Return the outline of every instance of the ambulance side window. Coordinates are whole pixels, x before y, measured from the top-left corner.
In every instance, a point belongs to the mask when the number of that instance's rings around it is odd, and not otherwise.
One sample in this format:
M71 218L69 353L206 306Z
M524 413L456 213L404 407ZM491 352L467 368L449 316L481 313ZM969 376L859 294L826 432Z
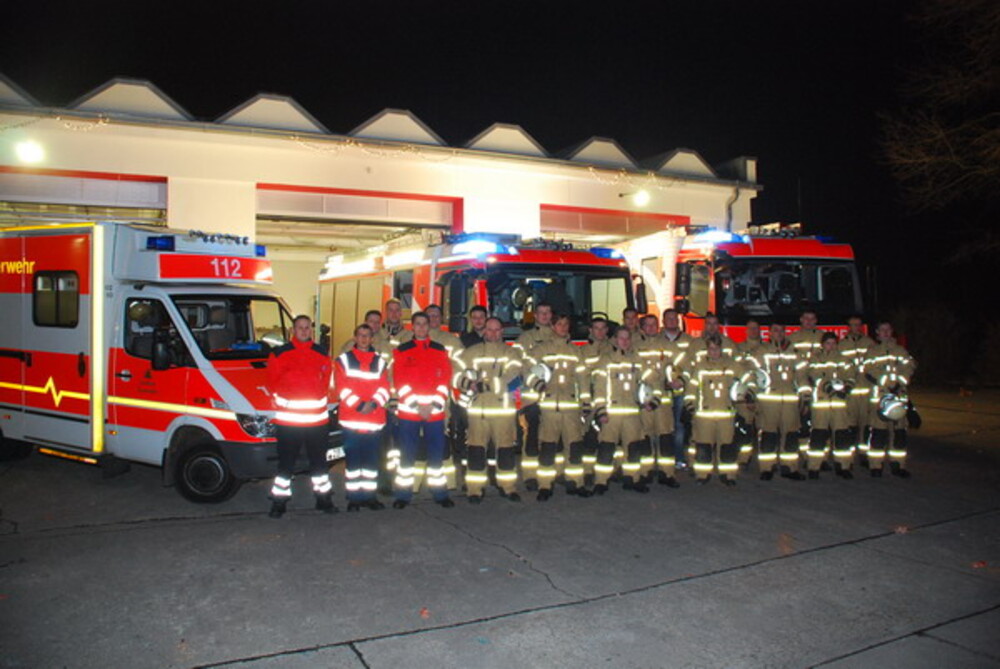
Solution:
M125 349L130 355L148 360L152 360L154 343L166 343L169 349L172 364L181 366L194 364L191 357L167 311L160 301L149 299L131 299L127 302L124 344Z
M41 271L34 274L33 289L33 319L36 326L74 328L79 323L79 277L75 271Z
M414 274L413 270L401 270L395 272L393 278L393 295L401 301L406 317L413 308Z

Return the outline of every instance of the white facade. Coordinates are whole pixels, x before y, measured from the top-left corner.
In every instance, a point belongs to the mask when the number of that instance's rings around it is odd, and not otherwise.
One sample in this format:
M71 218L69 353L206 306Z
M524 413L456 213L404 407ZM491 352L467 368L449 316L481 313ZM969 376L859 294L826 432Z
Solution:
M64 110L41 106L13 83L0 77L0 215L4 224L63 217L95 217L94 207L162 210L169 227L250 235L271 246L277 287L296 311L311 312L317 269L331 252L375 246L413 227L564 237L591 243L619 242L678 224L700 224L742 230L750 220L750 203L758 191L754 159L743 159L724 176L708 165L696 152L679 148L643 170L613 139L591 138L566 159L552 157L518 125L494 124L463 147L446 146L438 135L409 112L387 109L345 135L334 134L288 97L260 95L210 123L198 122L149 82L114 79ZM39 161L27 164L17 148L31 140L45 153ZM44 217L45 204L72 205L85 208ZM649 194L649 202L639 207L632 196L641 189Z

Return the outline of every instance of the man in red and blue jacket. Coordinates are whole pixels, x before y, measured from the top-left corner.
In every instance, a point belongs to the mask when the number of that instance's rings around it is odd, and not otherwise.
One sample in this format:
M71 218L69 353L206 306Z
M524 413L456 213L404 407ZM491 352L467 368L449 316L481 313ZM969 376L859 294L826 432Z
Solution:
M447 481L443 463L445 444L445 411L450 393L451 362L445 347L429 338L429 319L425 312L416 312L412 317L413 338L396 348L393 355L393 381L398 399L399 432L401 443L401 458L395 481L396 493L394 508L403 509L411 502L413 493L415 457L421 437L426 447L427 459L426 480L435 501L445 508L455 506L448 496Z
M374 331L368 324L361 324L355 329L353 346L337 357L334 366L335 387L339 401L339 424L342 429L346 459L346 489L349 512L358 511L363 505L375 511L385 507L376 498L378 470L380 455L380 433L387 422L384 408L390 397L386 360L372 346Z
M279 518L285 513L287 502L290 498L294 466L300 449L304 446L309 460L313 492L316 497L316 508L326 513L337 513L332 498L332 488L326 456L329 428L328 404L332 365L326 350L314 343L312 322L308 316L300 315L293 320L292 341L275 349L269 357L267 368L267 387L271 395L276 413L273 421L276 427L278 462L278 469L270 494L272 505L269 515L273 518Z

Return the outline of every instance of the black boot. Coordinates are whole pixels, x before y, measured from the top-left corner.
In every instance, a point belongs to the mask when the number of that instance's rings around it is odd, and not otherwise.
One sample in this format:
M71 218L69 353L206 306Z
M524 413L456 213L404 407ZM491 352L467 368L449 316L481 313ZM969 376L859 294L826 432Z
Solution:
M705 485L711 480L711 475L708 475L707 477L701 478L696 479L696 483L700 486L704 486Z
M577 497L583 498L587 498L592 497L594 493L590 489L582 487L578 487L575 493Z
M891 462L890 465L891 473L896 476L903 478L910 478L911 475L909 471L904 468L902 468L898 462Z
M530 479L526 479L524 483L526 490L530 492L534 492L538 490L538 483L537 479L532 478Z
M736 480L731 478L727 475L720 475L720 479L723 484L728 487L736 486L737 484Z
M883 469L880 468L876 469L871 469L870 473L872 477L879 478L883 477L882 476L882 470Z
M604 495L608 490L608 486L605 484L596 484L593 489L593 495Z
M781 466L781 477L789 479L798 481L805 480L805 476L801 472L794 470L787 466Z
M518 492L514 492L506 495L507 501L518 503L522 501L520 496Z
M547 488L546 489L542 489L538 491L536 499L539 502L544 502L549 500L552 495L552 491Z
M362 503L355 501L349 501L347 505L346 509L348 513L356 512L360 511L362 507Z
M679 488L680 484L674 476L664 476L660 483L670 488Z
M768 470L760 472L760 480L768 481L772 480L773 476L773 470Z
M639 482L634 484L632 488L633 491L639 493L648 493L649 489L646 483L640 478Z
M337 508L334 504L331 495L327 494L328 495L320 495L316 497L316 501L315 508L320 511L327 514L334 514L338 512Z
M809 470L808 473L808 478L811 480L817 480L820 478L820 474L819 470Z
M369 509L375 511L384 509L385 505L377 499L372 499L367 502L366 505Z
M401 499L396 499L392 505L394 509L405 509L410 503L406 501Z
M286 501L273 500L268 515L269 517L275 519L280 519L286 511Z

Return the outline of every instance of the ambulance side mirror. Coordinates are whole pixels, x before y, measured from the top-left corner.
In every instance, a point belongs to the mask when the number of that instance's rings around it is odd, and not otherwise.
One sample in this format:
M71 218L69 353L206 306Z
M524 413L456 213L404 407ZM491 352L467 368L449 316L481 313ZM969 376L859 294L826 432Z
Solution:
M171 356L169 347L166 341L158 341L153 344L151 365L153 370L157 371L161 371L169 369L171 365Z

